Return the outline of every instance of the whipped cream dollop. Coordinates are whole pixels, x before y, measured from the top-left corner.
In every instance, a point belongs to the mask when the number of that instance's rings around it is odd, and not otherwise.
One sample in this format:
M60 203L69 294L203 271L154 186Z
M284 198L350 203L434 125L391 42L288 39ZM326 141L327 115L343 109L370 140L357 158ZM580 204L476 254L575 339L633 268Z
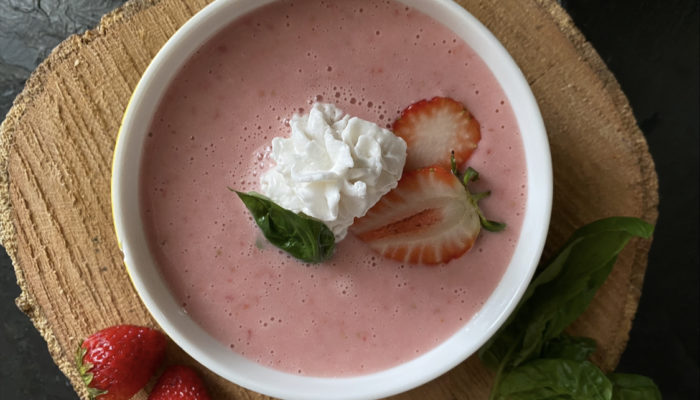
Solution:
M369 121L347 115L332 104L315 103L308 114L293 116L290 122L291 134L288 138L273 138L270 158L277 163L261 176L261 192L282 207L297 212L301 212L324 222L334 234L336 241L343 239L355 218L363 216L381 197L395 187L401 176L406 158L406 142L389 131Z

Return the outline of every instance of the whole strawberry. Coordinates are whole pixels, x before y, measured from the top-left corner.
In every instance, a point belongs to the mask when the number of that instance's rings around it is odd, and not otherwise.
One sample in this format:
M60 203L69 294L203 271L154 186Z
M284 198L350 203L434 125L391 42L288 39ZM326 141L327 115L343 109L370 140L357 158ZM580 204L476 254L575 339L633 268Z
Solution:
M89 337L79 346L76 363L83 380L87 386L91 399L108 400L124 400L129 399L147 383L161 364L164 356L166 345L166 338L161 332L145 327L129 325L117 325L102 330Z
M179 365L175 365L170 367L161 375L148 398L148 400L209 400L210 398L201 379L194 370L186 366Z

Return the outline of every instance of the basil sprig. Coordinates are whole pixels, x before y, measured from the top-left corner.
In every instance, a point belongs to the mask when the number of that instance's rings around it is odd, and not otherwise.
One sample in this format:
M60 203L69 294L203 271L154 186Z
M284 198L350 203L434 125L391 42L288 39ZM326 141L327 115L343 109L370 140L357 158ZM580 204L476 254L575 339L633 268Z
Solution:
M301 213L297 214L278 205L263 195L253 192L245 193L233 190L251 213L266 239L275 246L287 252L293 256L305 262L316 263L329 259L333 254L335 246L334 234L324 223Z
M612 400L628 400L661 399L662 397L658 388L650 378L634 374L613 373L608 375L608 377L613 384L613 393Z
M649 238L653 232L653 226L637 218L613 217L594 222L577 230L550 263L539 270L514 312L497 333L478 351L483 363L497 371L490 398L502 400L571 399L625 399L633 392L641 400L661 398L656 387L650 379L634 375L606 375L587 359L595 349L595 341L588 338L573 338L561 334L586 308L611 271L619 253L632 237Z
M576 361L564 359L536 359L515 369L504 375L500 383L497 399L520 400L568 399L607 400L611 399L613 390L612 384L598 367L588 361Z

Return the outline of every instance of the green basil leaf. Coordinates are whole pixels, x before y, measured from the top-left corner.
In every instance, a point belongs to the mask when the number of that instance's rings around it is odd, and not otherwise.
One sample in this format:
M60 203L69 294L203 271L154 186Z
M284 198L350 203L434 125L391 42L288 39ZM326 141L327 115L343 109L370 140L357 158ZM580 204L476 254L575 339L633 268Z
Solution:
M612 384L597 366L587 361L579 361L560 359L538 359L515 368L503 376L491 397L501 400L531 400L554 399L587 400L610 400L612 396Z
M613 217L594 222L581 228L575 232L553 261L539 271L511 316L500 330L479 352L481 358L490 367L501 370L517 366L527 361L540 356L543 346L547 341L556 337L586 309L594 295L610 273L619 253L631 238L637 236L645 238L651 237L653 226L637 218L625 217Z
M649 378L641 375L631 374L614 373L607 376L613 384L613 400L661 400L662 396L656 384Z
M594 339L583 337L574 337L564 334L545 343L541 356L542 358L565 359L576 361L586 361L592 353L596 351L596 343Z
M266 239L274 245L301 260L312 263L322 262L332 256L335 246L335 239L331 230L323 222L302 214L298 214L283 208L264 196L254 192L246 193L235 191L251 213Z
M569 240L570 245L564 247L550 264L547 268L541 270L528 287L519 303L509 318L496 334L479 350L479 356L486 365L495 370L503 367L505 363L509 361L512 356L521 345L523 341L529 320L529 315L532 311L528 310L530 299L538 287L555 279L560 273L574 246L579 241L573 241ZM537 332L531 332L530 335L534 335Z

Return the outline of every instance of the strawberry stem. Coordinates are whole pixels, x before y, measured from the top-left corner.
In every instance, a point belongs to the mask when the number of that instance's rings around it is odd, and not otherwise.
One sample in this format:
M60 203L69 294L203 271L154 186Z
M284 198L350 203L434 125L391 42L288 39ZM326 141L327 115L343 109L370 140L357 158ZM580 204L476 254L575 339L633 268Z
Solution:
M487 219L478 205L479 201L491 195L491 190L485 192L473 193L468 189L468 184L479 179L479 172L469 166L464 173L462 180L464 186L469 196L470 201L474 207L479 217L481 225L485 230L492 232L497 232L501 231L507 227L505 223L495 221ZM458 171L454 154L452 150L450 159L451 165L451 171L459 180L460 176Z
M477 212L480 218L480 221L484 229L491 232L498 232L504 230L507 224L499 222L486 219L480 209L478 209Z
M490 189L489 191L477 193L473 193L471 194L475 201L477 202L489 196L490 196L491 192Z
M469 182L477 181L479 179L479 175L478 171L477 171L471 167L468 167L464 174L464 183L465 187Z
M82 343L78 348L76 356L76 365L80 374L81 378L87 387L89 398L91 400L93 400L102 395L107 393L108 391L96 388L90 386L95 375L90 371L93 367L92 363L84 361L84 357L87 353L87 349L82 346Z

